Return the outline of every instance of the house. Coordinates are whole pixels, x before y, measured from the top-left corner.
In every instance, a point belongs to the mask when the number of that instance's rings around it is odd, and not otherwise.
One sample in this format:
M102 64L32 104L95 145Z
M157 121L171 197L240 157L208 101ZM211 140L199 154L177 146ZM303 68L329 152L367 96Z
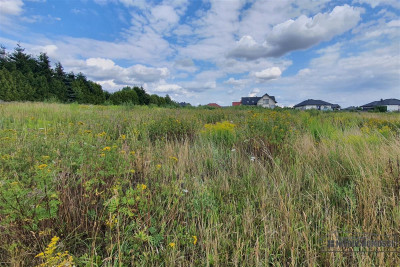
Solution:
M212 107L216 107L220 108L221 106L216 103L210 103L206 105Z
M266 108L275 108L277 101L276 101L274 96L270 96L267 94L265 94L261 97L242 97L241 100L241 105L248 106L260 106Z
M382 100L372 102L361 106L362 110L373 110L377 107L386 107L386 110L390 112L393 111L400 111L400 100L398 99L380 99Z
M241 101L237 102L232 102L232 106L240 106L241 105Z
M323 110L327 111L330 110L339 110L340 108L341 107L337 104L332 104L325 101L320 100L308 99L294 106L295 109L304 110L312 109Z

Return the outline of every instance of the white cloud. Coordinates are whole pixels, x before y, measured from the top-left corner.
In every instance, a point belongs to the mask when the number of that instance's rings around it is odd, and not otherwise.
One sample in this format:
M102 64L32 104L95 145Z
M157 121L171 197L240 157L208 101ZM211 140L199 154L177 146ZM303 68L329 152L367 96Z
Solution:
M356 26L360 19L361 10L345 5L335 7L331 13L319 13L312 18L302 15L295 20L290 19L273 27L272 31L268 35L265 42L261 44L257 43L251 36L244 36L238 41L236 47L227 55L230 57L244 58L250 60L262 57L279 57L291 51L297 50L306 49L323 41L327 41L331 39L335 36L345 32Z
M253 97L257 96L258 93L260 93L260 89L258 88L254 88L248 95L248 97Z
M161 84L158 84L152 88L151 89L152 92L159 93L183 93L184 91L184 89L180 86L176 84L170 84L165 83Z
M23 4L22 0L0 0L0 15L3 16L11 15L14 16L19 15L21 14L23 10L22 8Z
M7 33L16 33L14 32L20 29L20 27L15 22L14 16L15 18L23 13L23 4L22 0L0 0L0 23L1 31Z
M118 65L110 59L102 58L89 58L85 60L66 60L64 66L65 68L73 71L76 73L81 72L87 75L89 79L91 79L105 86L105 89L114 90L118 87L129 86L142 85L146 83L155 83L161 81L169 76L169 70L164 67L159 68L149 67L139 64L134 65L125 68Z
M280 77L282 73L279 67L271 67L273 68L268 68L263 70L259 72L255 72L254 75L257 78L263 80L269 80L276 79Z
M250 81L249 79L236 79L232 77L231 77L227 80L223 82L226 84L231 85L235 87L242 88L244 88L248 83L249 85Z

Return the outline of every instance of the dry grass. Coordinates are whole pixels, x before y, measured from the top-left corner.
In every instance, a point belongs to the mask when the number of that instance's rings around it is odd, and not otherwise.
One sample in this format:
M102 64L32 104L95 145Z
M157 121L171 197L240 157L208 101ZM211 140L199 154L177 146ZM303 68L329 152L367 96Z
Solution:
M42 263L36 255L44 251L53 236L61 237L57 251L69 251L78 266L151 266L155 265L176 266L327 266L372 265L395 266L400 264L400 255L393 253L326 253L326 241L331 231L383 234L400 234L400 170L399 166L400 144L400 114L334 113L233 109L208 110L204 109L170 109L138 107L133 108L77 105L14 103L0 106L0 262L5 265L26 266ZM205 131L204 125L225 121L216 125ZM228 122L235 124L233 129Z

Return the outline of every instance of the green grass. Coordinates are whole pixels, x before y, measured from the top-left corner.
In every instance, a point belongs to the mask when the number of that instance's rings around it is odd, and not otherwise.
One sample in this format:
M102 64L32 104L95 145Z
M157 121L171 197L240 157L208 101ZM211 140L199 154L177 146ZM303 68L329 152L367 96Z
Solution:
M12 103L0 105L0 265L30 266L38 264L49 264L45 249L54 248L54 253L67 251L77 266L259 266L274 265L350 266L395 266L400 264L400 255L393 253L326 253L326 239L331 231L380 234L400 234L400 166L400 114L326 112L309 112L289 110L243 109L176 109L140 107L70 105L50 103ZM54 236L60 237L58 243L49 243ZM34 257L43 252L44 256Z

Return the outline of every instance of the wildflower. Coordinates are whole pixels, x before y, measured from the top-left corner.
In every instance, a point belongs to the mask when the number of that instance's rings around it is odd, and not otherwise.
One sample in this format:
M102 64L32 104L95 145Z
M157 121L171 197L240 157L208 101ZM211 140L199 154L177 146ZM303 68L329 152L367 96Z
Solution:
M173 248L175 247L175 243L174 242L170 242L169 245L172 249Z
M251 156L250 159L251 161L255 161L256 158L253 156Z
M193 244L196 245L197 241L197 236L192 236L193 238Z
M230 150L233 152L234 152L237 150L235 149Z
M47 167L49 166L46 164L42 164L38 166L38 169L42 170L46 168Z
M79 120L78 125L84 125L84 122L80 121Z
M89 130L85 130L84 133L91 133L93 131Z
M122 154L126 154L126 151L124 150L122 150L118 153Z
M134 171L136 170L132 169L128 171L133 174L136 172Z
M106 154L105 153L101 153L100 155L101 157L105 157Z
M138 184L137 187L139 189L144 190L148 187L144 184Z
M130 155L134 156L132 155L135 155L135 151L131 151L130 154Z
M104 132L97 134L98 137L102 137L106 135L106 132L102 131Z
M126 134L125 136L124 134L119 137L123 140L127 139L126 138Z
M157 164L156 167L158 170L161 169L161 164Z
M176 162L178 161L177 157L176 157L173 156L169 158Z
M110 151L111 149L111 147L107 147L109 146L105 147L104 146L103 151Z

